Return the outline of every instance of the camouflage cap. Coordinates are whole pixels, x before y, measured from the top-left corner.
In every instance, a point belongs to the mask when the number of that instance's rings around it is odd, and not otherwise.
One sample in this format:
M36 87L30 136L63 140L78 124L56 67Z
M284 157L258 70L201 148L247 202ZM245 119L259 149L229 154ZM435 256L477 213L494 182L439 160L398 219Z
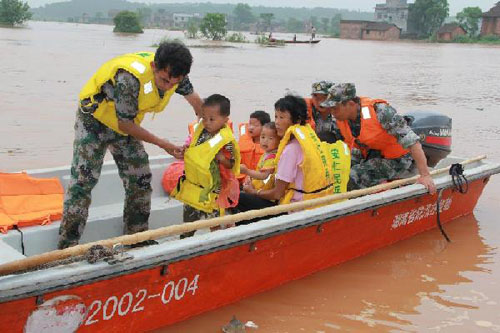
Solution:
M350 100L356 97L356 89L354 83L343 83L337 84L332 86L329 90L328 95L326 100L319 105L325 107L335 107L339 103Z
M327 95L329 90L334 84L333 82L329 81L321 80L323 81L318 81L313 83L312 86L312 90L311 94L320 94Z

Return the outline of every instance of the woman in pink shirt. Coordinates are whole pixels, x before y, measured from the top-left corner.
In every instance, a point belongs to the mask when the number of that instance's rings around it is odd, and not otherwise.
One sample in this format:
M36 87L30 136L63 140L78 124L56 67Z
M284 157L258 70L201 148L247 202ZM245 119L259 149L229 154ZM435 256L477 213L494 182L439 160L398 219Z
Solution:
M290 140L284 149L277 166L275 180L275 185L272 189L266 190L256 190L250 187L243 187L244 192L240 192L239 203L237 209L241 212L269 207L277 205L279 201L284 195L290 184L294 183L296 189L302 190L303 176L300 166L303 160L303 153L299 143L295 138ZM305 125L307 117L307 106L303 98L296 96L288 95L278 100L275 104L275 120L278 136L282 137L290 126L298 124ZM290 202L300 201L303 194L296 190ZM254 221L243 221L237 224L246 224Z

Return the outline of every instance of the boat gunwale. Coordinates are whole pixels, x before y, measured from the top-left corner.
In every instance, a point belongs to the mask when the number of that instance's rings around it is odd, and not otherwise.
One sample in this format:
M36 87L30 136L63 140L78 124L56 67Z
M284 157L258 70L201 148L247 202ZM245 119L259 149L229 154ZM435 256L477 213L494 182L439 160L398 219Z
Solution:
M181 242L167 242L156 246L134 250L130 252L134 258L120 264L110 265L103 261L93 264L83 261L18 275L10 275L0 278L0 302L5 302L71 288L170 264L202 255L250 243L292 231L318 225L334 220L425 195L426 190L419 185L413 184L390 190L360 197L334 204L334 209L329 205L314 209L276 217L254 223L186 239ZM477 162L475 167L466 168L464 172L470 182L491 176L496 173L500 173L500 164L488 162ZM438 190L454 187L450 177L442 175L435 178Z

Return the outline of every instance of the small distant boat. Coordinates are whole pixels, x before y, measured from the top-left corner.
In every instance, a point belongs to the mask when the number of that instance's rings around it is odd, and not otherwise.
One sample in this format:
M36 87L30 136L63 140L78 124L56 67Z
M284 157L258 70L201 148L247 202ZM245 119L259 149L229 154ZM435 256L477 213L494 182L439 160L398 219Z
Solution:
M284 43L291 44L316 44L320 42L320 40L294 40L284 40Z
M316 44L320 42L322 40L282 40L272 39L268 42L271 44L281 44L285 43L286 44Z

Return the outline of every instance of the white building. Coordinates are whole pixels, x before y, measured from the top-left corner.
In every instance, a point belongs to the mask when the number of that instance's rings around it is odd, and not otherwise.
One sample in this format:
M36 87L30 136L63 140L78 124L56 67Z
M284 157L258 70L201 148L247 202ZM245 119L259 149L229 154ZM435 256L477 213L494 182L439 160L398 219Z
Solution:
M409 6L406 0L386 0L386 4L376 4L375 11L375 21L382 22L392 23L401 29L403 33L407 32L408 24L408 20Z
M174 27L183 28L185 28L186 27L189 20L195 18L200 18L200 14L197 13L193 14L174 13L173 16Z

